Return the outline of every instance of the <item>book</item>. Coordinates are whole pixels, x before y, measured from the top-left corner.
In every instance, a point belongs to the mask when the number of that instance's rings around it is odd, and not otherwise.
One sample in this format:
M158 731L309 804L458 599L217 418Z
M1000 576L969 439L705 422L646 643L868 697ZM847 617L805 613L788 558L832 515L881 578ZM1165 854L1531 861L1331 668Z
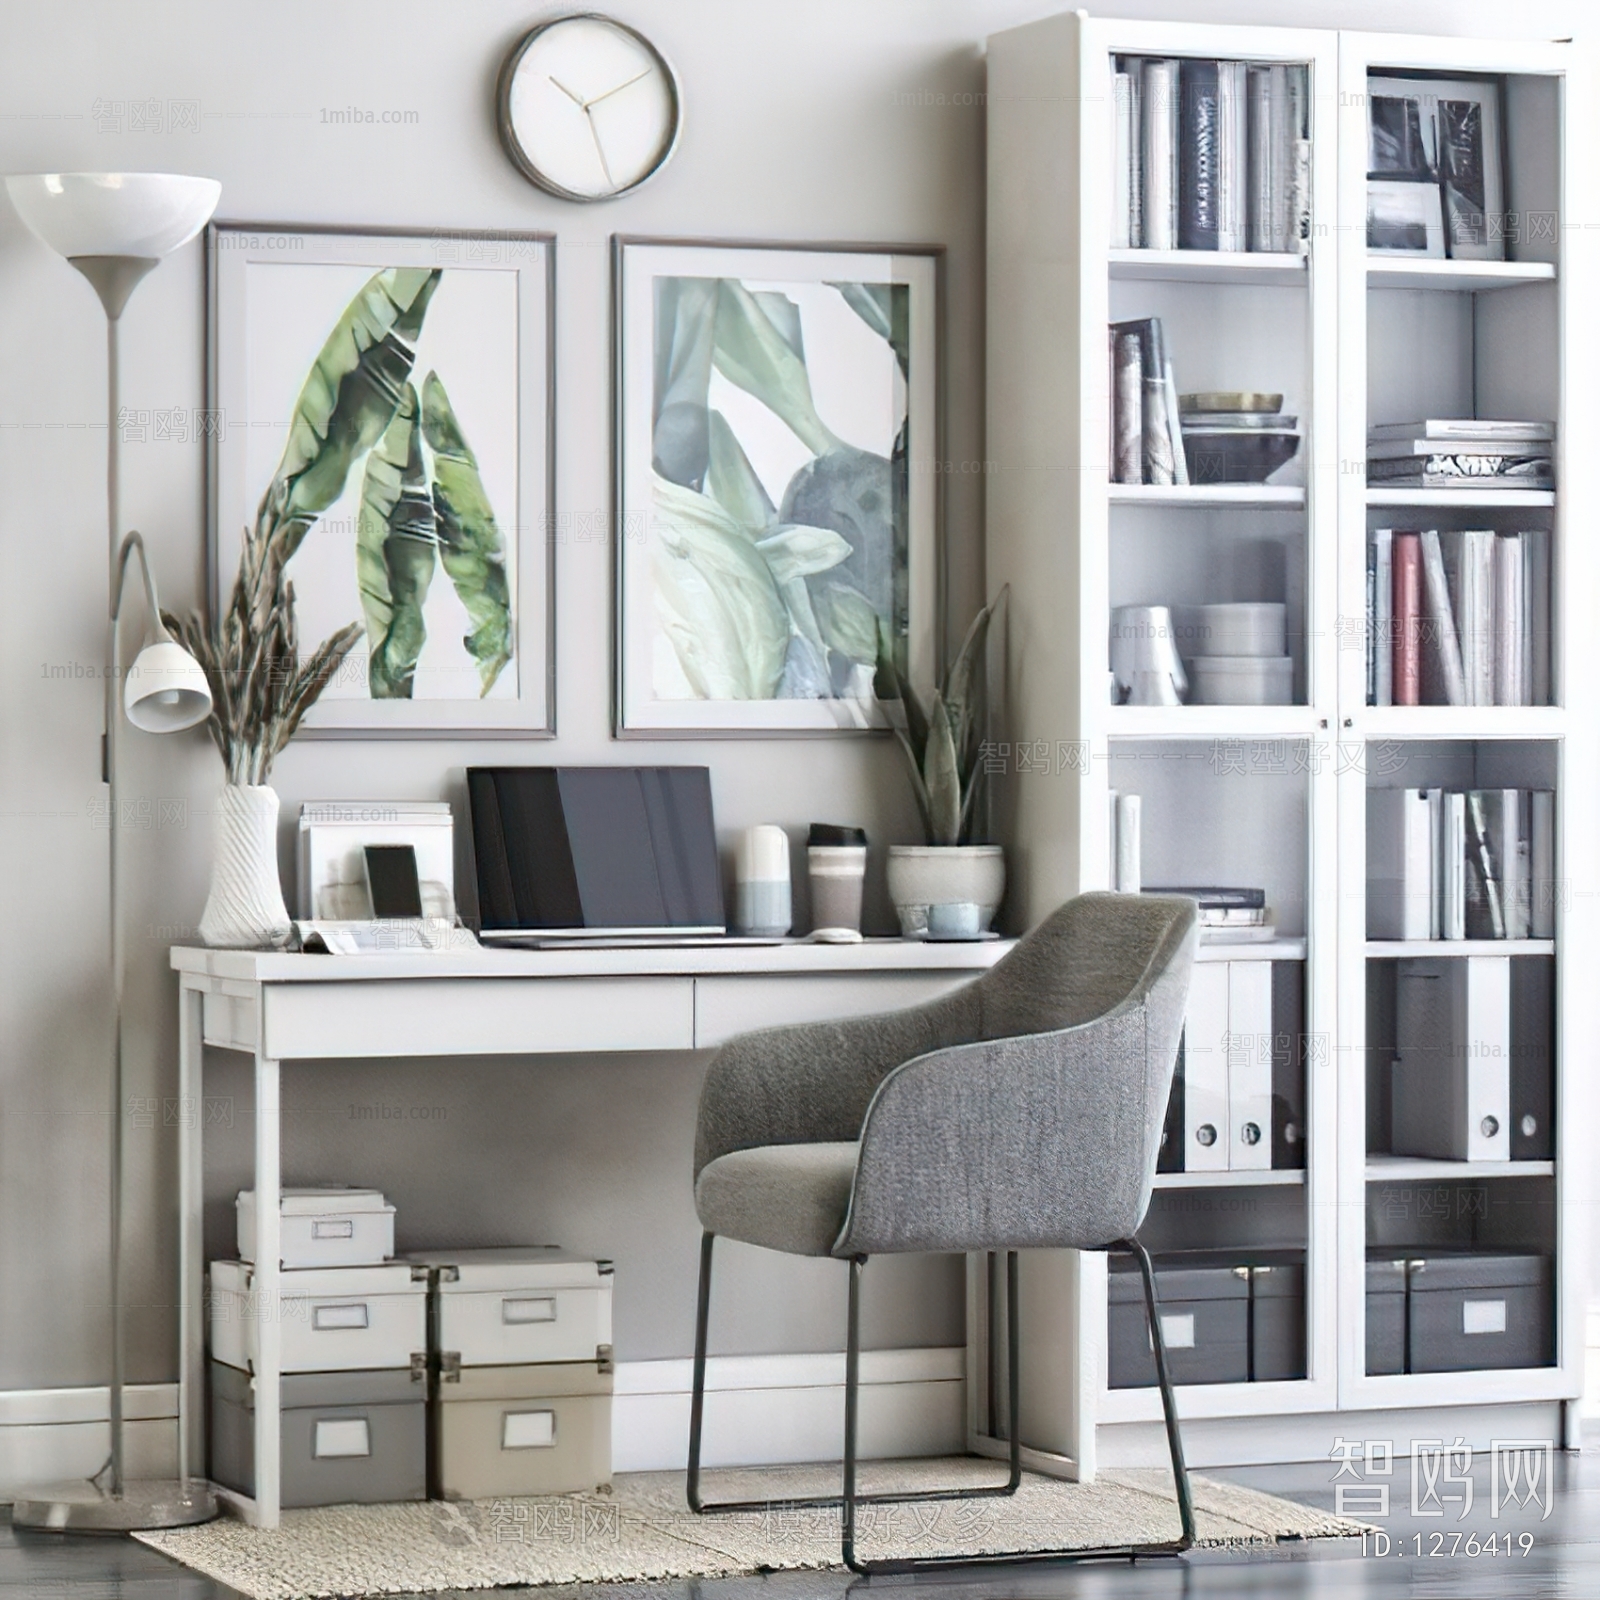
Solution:
M1525 823L1527 811L1523 792L1514 788L1484 791L1484 804L1491 848L1500 872L1500 898L1504 923L1504 937L1510 939L1529 938L1531 902L1530 852Z
M1151 886L1145 887L1144 892L1151 894L1183 896L1195 899L1202 909L1230 908L1262 909L1266 904L1265 888L1226 886Z
M1178 163L1179 95L1179 64L1174 60L1148 59L1143 63L1141 103L1142 247L1154 250L1171 250L1177 247L1179 183Z
M1530 937L1540 939L1554 939L1556 930L1556 906L1560 897L1556 869L1555 795L1549 790L1536 790L1529 793Z
M1390 459L1368 459L1367 474L1369 484L1435 487L1493 487L1499 485L1524 488L1548 488L1554 484L1551 457L1536 455L1439 454Z
M1199 914L1199 921L1202 927L1257 927L1265 924L1267 912L1265 908L1221 907L1201 907Z
M1378 653L1376 619L1376 544L1370 537L1366 549L1364 613L1365 619L1365 703L1370 706L1377 704L1376 691L1376 658Z
M1180 140L1180 199L1177 243L1184 250L1218 250L1222 203L1219 174L1219 131L1218 80L1220 63L1212 60L1182 60L1179 69L1181 92Z
M1494 592L1494 533L1481 530L1443 530L1439 538L1460 655L1464 699L1449 704L1494 705L1494 661L1495 639ZM1441 662L1447 680L1449 664ZM1440 646L1448 648L1441 632Z
M1418 421L1377 424L1369 428L1369 441L1409 439L1445 441L1483 439L1502 441L1547 441L1555 438L1555 428L1552 422L1488 419L1444 419L1435 418Z
M1403 437L1368 440L1367 450L1368 460L1395 460L1444 454L1453 455L1507 457L1549 457L1553 452L1534 441L1510 441L1485 436L1444 441L1431 438Z
M1372 636L1373 689L1371 703L1386 708L1394 703L1394 650L1393 529L1376 529L1372 537L1373 566L1374 570Z
M1463 666L1439 536L1437 530L1425 530L1418 535L1421 551L1424 609L1431 647L1427 658L1437 664L1442 703L1457 706L1467 704ZM1397 692L1396 701L1401 704L1419 704L1419 699L1401 700Z
M1552 703L1551 612L1551 535L1548 529L1524 530L1518 536L1522 545L1525 569L1523 583L1523 648L1526 703L1540 706Z
M1525 631L1526 625L1524 596L1525 562L1520 534L1513 533L1493 537L1492 697L1489 703L1505 706L1530 704L1527 689Z
M1143 168L1142 145L1143 63L1140 58L1125 58L1124 63L1129 81L1128 222L1129 248L1141 248L1145 243L1143 219Z
M1371 939L1422 940L1435 937L1433 907L1436 853L1432 807L1426 790L1372 788L1367 791L1367 937Z
M1484 791L1467 791L1464 797L1467 860L1464 878L1464 936L1477 939L1504 939L1507 935L1502 892L1502 860L1498 847L1500 840L1491 840L1489 820L1489 794Z
M1423 584L1420 534L1413 532L1394 532L1392 540L1392 703L1397 706L1414 706L1421 703L1423 612Z
M1119 339L1130 334L1138 339L1139 383L1135 391L1130 359L1119 342L1116 395L1113 410L1117 430L1116 481L1169 486L1176 481L1175 444L1181 450L1181 441L1174 441L1170 433L1164 334L1160 318L1145 318L1111 325ZM1139 471L1131 474L1131 460L1124 460L1123 443L1131 444L1131 417L1137 410L1142 455ZM1140 399L1136 408L1132 399L1136 391Z
M1131 229L1132 187L1135 165L1133 157L1133 103L1131 74L1124 70L1114 70L1112 84L1114 123L1110 244L1113 249L1129 248L1132 244Z
M1289 103L1285 139L1289 172L1286 205L1288 249L1300 254L1309 254L1311 231L1311 144L1309 136L1310 85L1308 68L1302 64L1285 68Z
M1466 867L1467 849L1466 794L1456 791L1442 791L1440 795L1438 836L1439 852L1438 858L1439 938L1447 940L1463 940L1466 936Z
M1271 252L1286 248L1276 225L1275 208L1275 177L1272 109L1274 73L1281 75L1285 69L1252 65L1247 68L1247 115L1250 169L1248 216L1248 246L1251 251Z
M1216 165L1219 199L1217 249L1236 252L1248 249L1248 92L1246 63L1238 61L1223 61L1216 63L1217 123L1217 156Z
M1164 366L1164 382L1165 416L1169 438L1173 444L1173 481L1180 485L1188 485L1190 481L1186 453L1182 443L1183 438L1177 388L1171 359L1166 359Z
M1113 332L1116 354L1113 418L1114 481L1126 484L1143 483L1143 388L1142 343L1137 332L1118 332L1114 327Z

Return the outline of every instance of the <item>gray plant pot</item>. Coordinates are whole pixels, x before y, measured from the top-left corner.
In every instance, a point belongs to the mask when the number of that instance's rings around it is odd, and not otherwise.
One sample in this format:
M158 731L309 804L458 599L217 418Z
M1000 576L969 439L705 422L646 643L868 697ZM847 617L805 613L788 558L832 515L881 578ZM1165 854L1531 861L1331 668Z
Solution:
M887 868L889 894L896 910L904 938L974 939L988 930L999 907L1005 887L1005 864L1003 848L997 845L940 846L922 845L891 845Z

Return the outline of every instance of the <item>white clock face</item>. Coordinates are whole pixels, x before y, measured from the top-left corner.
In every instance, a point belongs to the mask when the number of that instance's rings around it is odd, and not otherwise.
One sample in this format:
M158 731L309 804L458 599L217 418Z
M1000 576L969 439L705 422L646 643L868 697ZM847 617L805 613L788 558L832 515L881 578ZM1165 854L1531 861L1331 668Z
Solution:
M535 30L514 51L503 74L500 95L501 130L514 161L530 180L563 197L581 200L607 199L637 186L661 166L671 152L678 130L679 106L676 84L666 63L641 35L605 17L585 15L560 19Z

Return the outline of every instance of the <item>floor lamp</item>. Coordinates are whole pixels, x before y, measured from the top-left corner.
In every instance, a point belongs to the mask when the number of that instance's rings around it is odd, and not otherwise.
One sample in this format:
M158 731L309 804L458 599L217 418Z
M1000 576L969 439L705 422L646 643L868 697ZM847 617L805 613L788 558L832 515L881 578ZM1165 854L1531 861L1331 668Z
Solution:
M13 1524L66 1531L126 1531L193 1524L217 1515L217 1504L206 1482L189 1477L187 1419L179 1418L179 1477L175 1480L128 1480L124 1473L124 1342L121 1247L123 1146L123 989L125 965L118 872L119 799L118 748L122 717L144 731L166 734L194 726L210 713L211 697L202 668L166 633L142 539L136 531L121 536L119 458L119 318L134 288L167 254L195 237L214 211L221 187L214 179L159 174L75 174L12 175L5 180L12 203L30 229L81 273L99 294L107 318L109 374L107 468L109 557L109 631L103 780L109 785L110 956L114 1025L111 1059L111 1133L109 1166L110 1418L111 1452L107 1464L93 1479L26 1489L15 1496ZM137 559L150 618L144 644L124 678L118 629L128 566Z

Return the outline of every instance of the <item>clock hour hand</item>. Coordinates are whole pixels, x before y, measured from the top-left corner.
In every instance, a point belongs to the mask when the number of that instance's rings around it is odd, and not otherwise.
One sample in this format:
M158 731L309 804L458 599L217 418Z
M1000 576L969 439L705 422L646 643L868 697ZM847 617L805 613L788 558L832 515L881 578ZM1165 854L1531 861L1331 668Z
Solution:
M584 108L587 110L647 77L651 74L652 69L648 67L635 76L587 102Z
M587 111L587 105L580 97L551 75L547 75L550 82L582 110Z

